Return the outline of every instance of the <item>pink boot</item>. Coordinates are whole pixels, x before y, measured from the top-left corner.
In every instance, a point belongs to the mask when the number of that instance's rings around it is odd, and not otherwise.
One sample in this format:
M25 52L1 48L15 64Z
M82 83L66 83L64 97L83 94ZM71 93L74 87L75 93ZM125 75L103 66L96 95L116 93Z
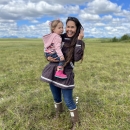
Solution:
M66 79L67 77L67 75L63 74L63 70L57 70L55 74L55 77L62 79Z

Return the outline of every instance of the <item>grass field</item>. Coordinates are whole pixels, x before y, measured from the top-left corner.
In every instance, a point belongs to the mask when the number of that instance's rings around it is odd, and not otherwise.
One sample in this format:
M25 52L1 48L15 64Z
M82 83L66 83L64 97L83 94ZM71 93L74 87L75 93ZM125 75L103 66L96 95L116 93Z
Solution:
M64 103L64 111L58 119L54 120L55 111L53 104L53 99L49 88L47 83L40 81L41 72L45 65L48 63L45 59L43 55L43 44L41 39L0 39L0 130L69 130L71 125L70 121L69 112ZM84 59L83 63L77 62L74 69L75 75L75 79L74 100L78 95L79 99L78 108L81 122L81 126L78 127L77 130L130 130L130 43L104 43L99 40L101 39L85 39L86 46Z

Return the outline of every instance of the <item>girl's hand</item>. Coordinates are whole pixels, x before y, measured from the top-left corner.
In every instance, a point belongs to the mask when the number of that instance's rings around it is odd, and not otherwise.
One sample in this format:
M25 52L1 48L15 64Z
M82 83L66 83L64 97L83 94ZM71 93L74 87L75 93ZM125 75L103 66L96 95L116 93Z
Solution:
M47 60L51 62L60 62L54 58L50 57L48 57Z
M82 40L84 37L84 30L85 29L81 28L78 38L78 40Z
M65 60L63 55L62 57L61 55L60 60L60 61L64 61Z

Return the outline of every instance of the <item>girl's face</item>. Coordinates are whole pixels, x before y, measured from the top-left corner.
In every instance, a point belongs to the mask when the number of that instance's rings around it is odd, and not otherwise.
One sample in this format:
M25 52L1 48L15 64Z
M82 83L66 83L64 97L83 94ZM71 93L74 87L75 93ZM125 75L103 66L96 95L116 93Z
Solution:
M53 32L58 34L59 35L63 33L63 25L60 21L60 23L58 23L54 30L53 31Z
M68 21L66 25L66 33L68 37L73 37L75 35L77 28L75 22L71 21Z

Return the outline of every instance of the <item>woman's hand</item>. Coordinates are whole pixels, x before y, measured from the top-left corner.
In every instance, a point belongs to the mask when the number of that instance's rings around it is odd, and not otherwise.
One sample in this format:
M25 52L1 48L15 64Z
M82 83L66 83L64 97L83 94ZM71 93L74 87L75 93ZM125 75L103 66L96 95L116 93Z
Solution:
M51 62L60 62L54 58L50 57L48 57L47 60Z
M78 38L78 40L82 40L84 37L84 30L83 27L80 31Z

